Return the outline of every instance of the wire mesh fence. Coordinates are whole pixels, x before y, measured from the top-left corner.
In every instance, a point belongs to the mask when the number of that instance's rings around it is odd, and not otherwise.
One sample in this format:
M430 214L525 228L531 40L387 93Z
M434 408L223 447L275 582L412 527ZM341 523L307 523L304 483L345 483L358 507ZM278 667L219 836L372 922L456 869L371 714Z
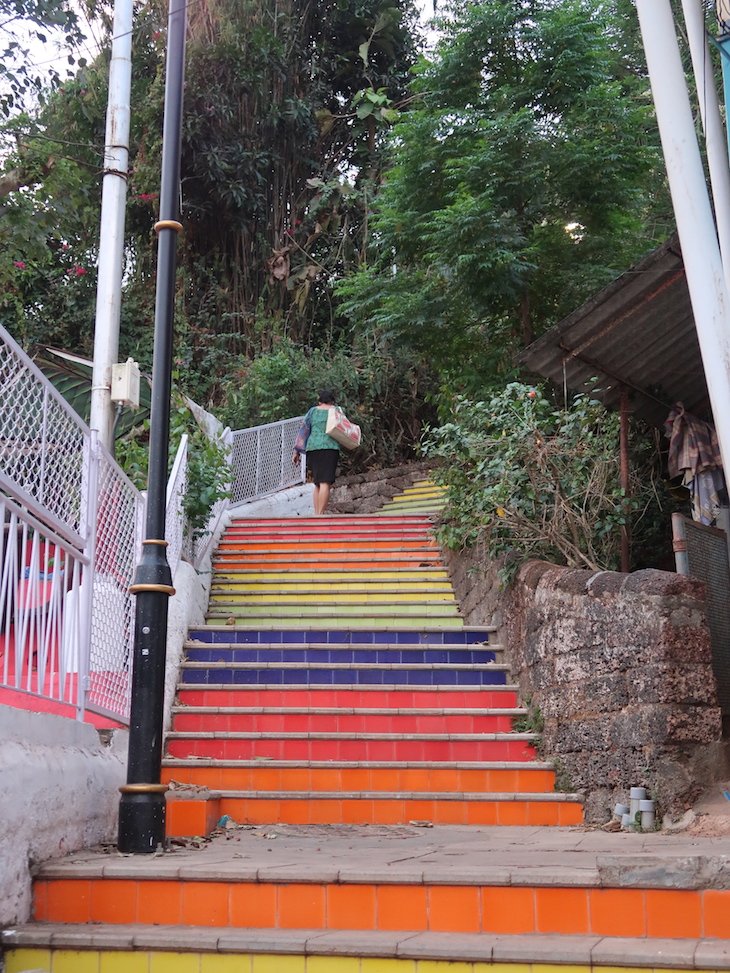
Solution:
M87 709L128 722L134 631L134 602L129 590L140 555L143 532L144 498L92 433L5 330L0 325L0 518L4 529L0 541L0 688L42 696L64 704L81 717ZM302 482L302 471L290 461L302 416L225 434L231 470L231 496L214 504L206 529L193 536L185 519L184 500L189 484L187 436L181 442L168 486L166 520L169 562L173 577L182 557L198 565L214 541L222 518L229 504L254 499Z
M75 414L5 330L0 325L0 479L13 486L13 491L22 501L45 510L45 519L65 535L80 543L86 526L82 504L82 480L84 473L84 457L88 448L88 432Z
M129 591L141 550L141 534L137 527L141 521L143 498L109 454L100 448L96 458L95 487L92 491L96 501L92 572L92 611L86 706L90 709L128 719L129 714L134 623L134 600Z
M0 327L0 512L4 529L0 546L0 688L35 694L66 705L82 718L86 708L110 714L120 721L128 720L133 606L129 590L140 548L142 496L77 415L2 327Z
M231 500L233 504L261 497L302 481L301 469L290 461L296 436L303 420L302 416L236 431L232 433L231 459L232 480Z

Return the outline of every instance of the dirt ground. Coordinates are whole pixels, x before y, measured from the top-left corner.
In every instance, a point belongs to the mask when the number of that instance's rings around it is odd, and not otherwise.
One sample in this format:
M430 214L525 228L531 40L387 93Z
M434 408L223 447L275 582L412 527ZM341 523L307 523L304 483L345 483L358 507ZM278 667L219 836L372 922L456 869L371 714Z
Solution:
M730 780L712 785L705 793L686 816L688 821L687 833L695 835L716 836L730 835Z

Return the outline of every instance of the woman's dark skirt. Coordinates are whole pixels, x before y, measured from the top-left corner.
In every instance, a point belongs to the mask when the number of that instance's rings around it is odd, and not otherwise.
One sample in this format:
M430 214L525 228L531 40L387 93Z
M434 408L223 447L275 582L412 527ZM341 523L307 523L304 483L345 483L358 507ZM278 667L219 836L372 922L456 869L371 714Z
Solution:
M335 481L337 464L339 459L339 450L335 449L319 449L315 450L307 451L306 456L307 471L315 485L326 483L332 485Z

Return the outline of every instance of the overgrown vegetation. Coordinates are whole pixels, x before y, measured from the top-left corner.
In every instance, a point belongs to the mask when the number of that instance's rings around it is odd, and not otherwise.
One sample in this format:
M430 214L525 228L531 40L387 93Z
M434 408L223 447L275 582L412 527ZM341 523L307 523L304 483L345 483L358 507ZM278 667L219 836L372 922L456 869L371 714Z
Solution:
M331 0L313 5L300 0L201 0L191 5L182 148L182 222L176 294L175 370L180 389L235 428L303 413L322 385L333 386L349 415L363 426L365 447L353 458L360 466L398 462L413 453L424 429L460 395L483 404L518 375L514 353L666 236L671 220L633 5L629 0L454 0L440 8L440 40L431 55L419 58L417 18L411 0ZM109 46L101 56L58 87L34 113L14 115L4 128L15 149L6 159L0 240L0 319L30 352L49 344L91 354ZM156 256L152 228L157 217L164 76L166 6L159 0L145 0L135 15L131 150L120 359L132 354L146 371L151 365ZM566 541L537 526L545 556L613 564L616 527L636 514L603 468L608 505L584 511L600 520L589 542L574 541L582 526L562 510ZM476 512L493 501L508 513L490 528L498 554L526 533L529 505L480 496L464 472L463 498L454 484L454 512L445 529L454 543L465 543L477 528ZM572 476L585 460L585 446L563 428L539 461L558 472L560 450L574 448ZM460 405L452 443L432 432L429 449L460 457L468 405ZM134 467L143 428L120 445ZM111 29L111 4L95 5L101 31ZM41 14L63 9L60 0L38 0ZM611 445L614 419L601 419L601 433Z
M466 547L479 539L494 559L505 559L504 576L508 579L522 560L535 557L594 570L616 569L620 561L620 527L636 528L643 518L651 520L659 506L652 457L634 455L629 496L621 489L619 455L619 417L585 394L576 395L566 408L556 407L541 389L512 382L486 400L473 402L461 397L455 400L451 420L428 432L423 443L426 455L442 460L434 475L448 487L448 507L439 538L451 548Z

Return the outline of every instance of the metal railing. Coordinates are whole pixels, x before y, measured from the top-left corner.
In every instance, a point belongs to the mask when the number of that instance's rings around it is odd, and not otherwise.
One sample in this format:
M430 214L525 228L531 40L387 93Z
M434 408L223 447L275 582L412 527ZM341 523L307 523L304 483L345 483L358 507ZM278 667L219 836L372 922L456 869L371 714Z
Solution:
M0 325L0 567L0 689L29 693L65 704L81 719L87 709L128 722L135 606L129 589L140 555L143 532L144 498L95 436ZM303 472L291 463L291 454L302 416L225 434L231 470L231 498L215 503L205 532L193 538L185 520L183 503L188 481L188 438L181 441L168 485L166 520L169 563L173 576L183 556L198 565L214 541L221 519L230 504L262 497L302 481Z
M296 436L303 420L300 416L236 431L231 434L231 461L232 478L231 503L235 504L267 495L302 482L302 471L290 461Z
M81 719L87 709L109 714L123 722L128 720L133 604L128 590L141 546L142 496L77 415L2 327L0 327L0 515L3 531L0 541L0 688L29 693L69 705Z

